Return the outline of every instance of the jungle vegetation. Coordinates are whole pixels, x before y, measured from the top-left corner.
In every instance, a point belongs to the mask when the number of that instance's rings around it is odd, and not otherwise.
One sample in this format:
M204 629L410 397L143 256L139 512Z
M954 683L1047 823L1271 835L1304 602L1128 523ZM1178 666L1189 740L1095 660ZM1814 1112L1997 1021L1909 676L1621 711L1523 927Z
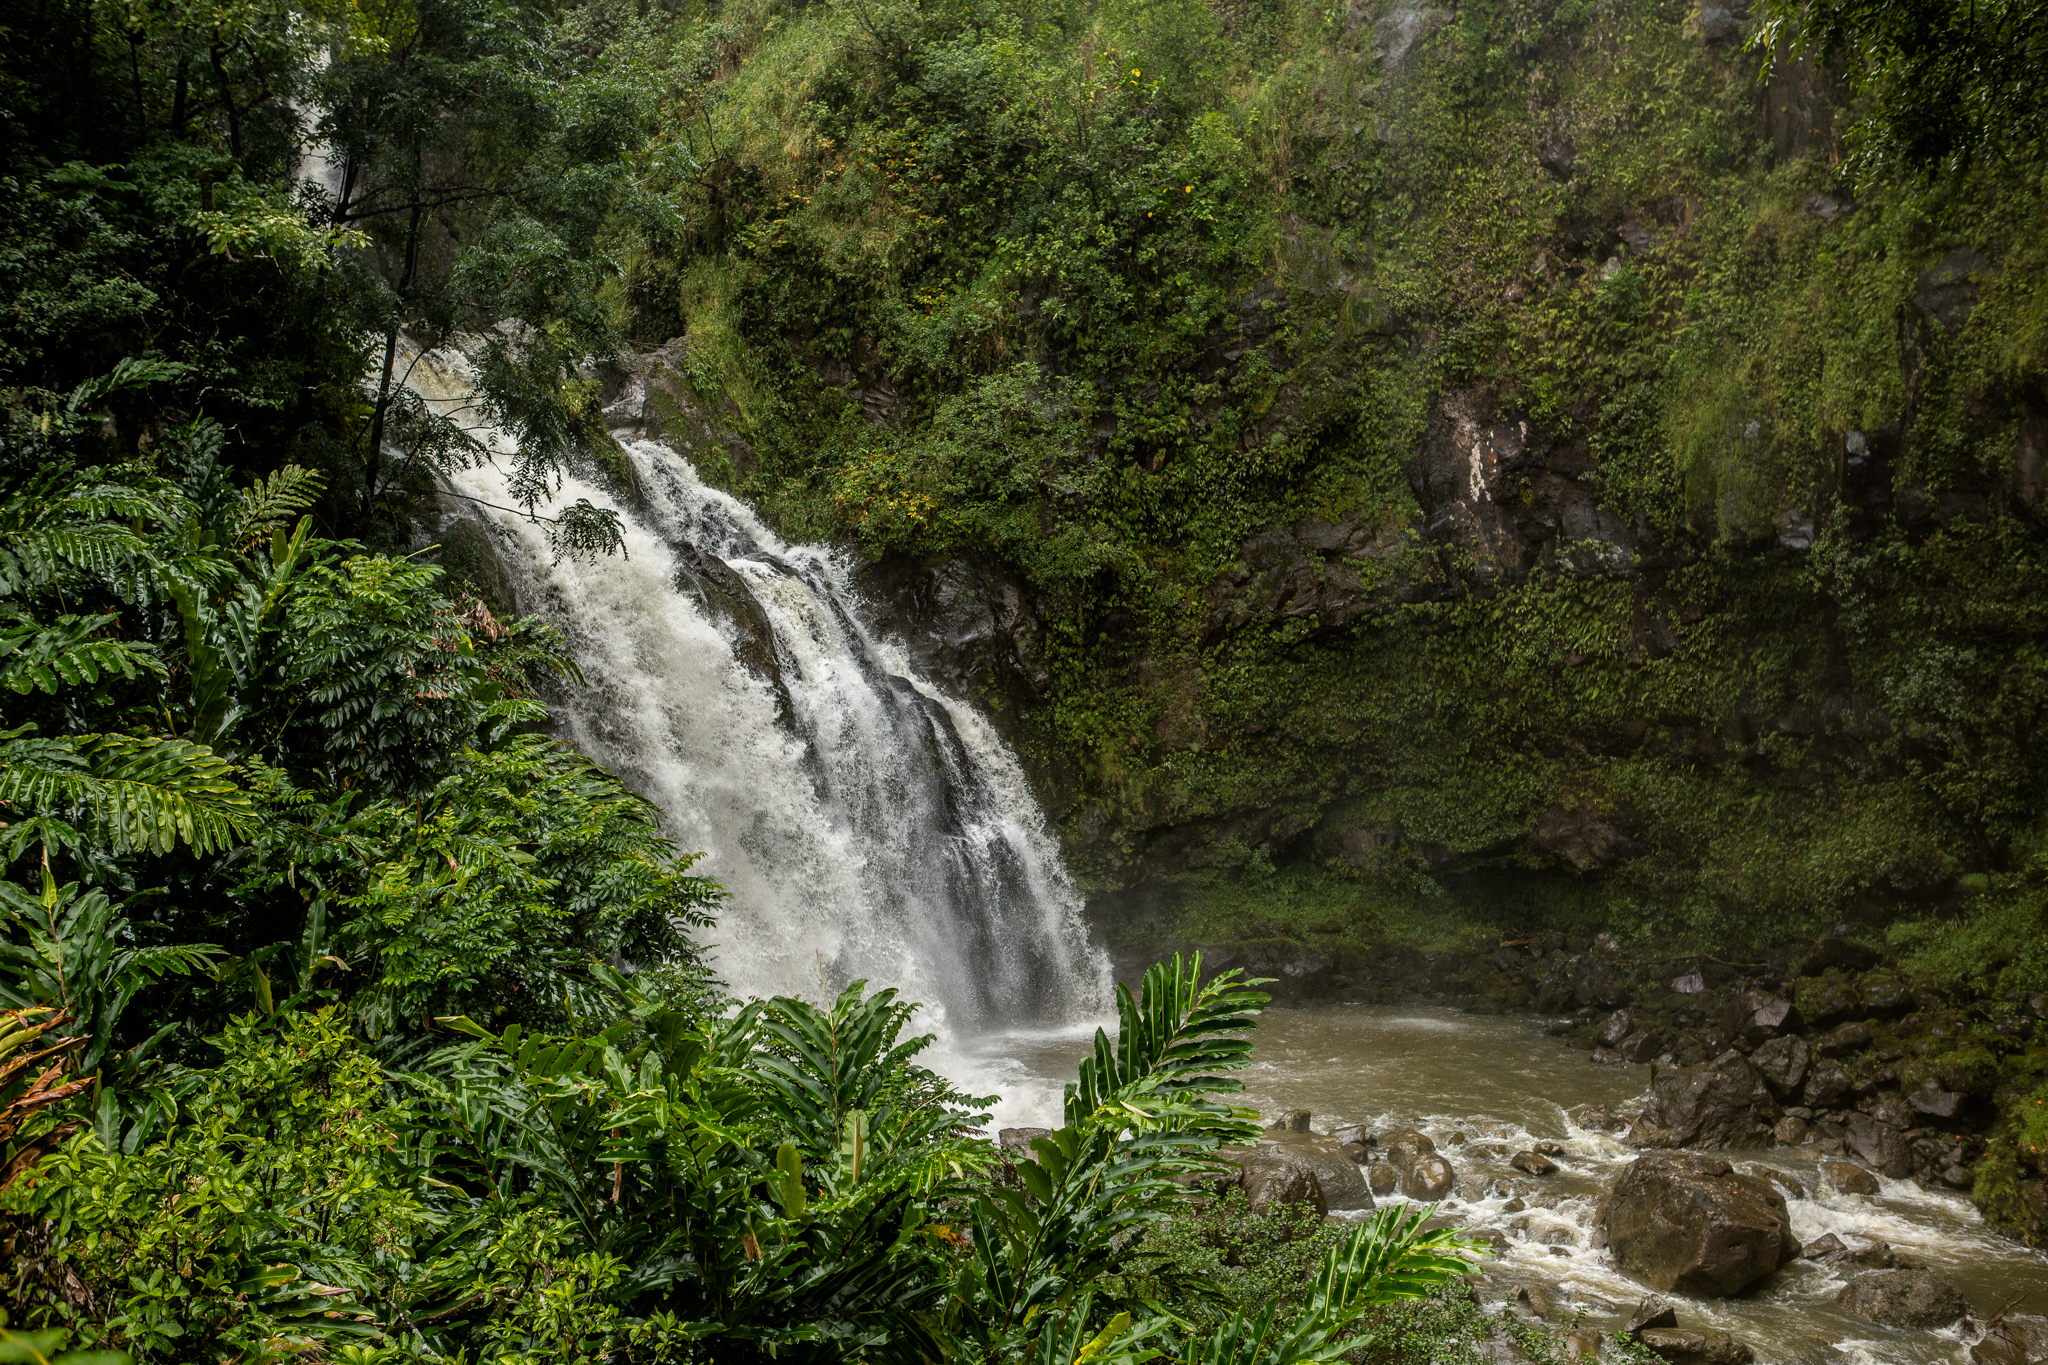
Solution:
M1563 798L1634 811L1641 857L1518 915L1587 914L1627 931L1730 935L1911 892L1969 918L1971 990L2026 988L2040 934L2040 546L2019 472L2041 400L2039 29L2026 4L1784 9L1755 46L1706 39L1706 10L1647 1L1421 7L1228 2L555 4L521 0L28 0L0 19L0 874L0 1290L9 1356L189 1360L963 1359L1292 1365L1419 1333L1433 1359L1473 1323L1427 1292L1461 1270L1456 1240L1394 1217L1324 1235L1284 1302L1154 1228L1218 1147L1249 1135L1227 1100L1260 996L1179 960L1150 973L1071 1090L1063 1126L1023 1157L971 1138L985 1107L918 1065L905 1002L858 985L832 1001L728 1002L691 945L720 902L640 799L548 735L543 692L577 676L546 626L500 615L433 559L435 472L484 454L402 382L418 348L460 348L478 373L483 416L517 436L521 495L569 555L616 547L608 509L553 502L553 475L604 453L602 377L626 349L686 336L682 397L739 435L748 458L705 467L795 534L850 536L878 556L972 556L1020 579L1037 599L1046 675L1025 735L1113 880L1158 827L1209 827L1198 892L1295 877L1302 919L1364 923L1444 895L1425 850L1482 861ZM1499 592L1431 592L1343 630L1264 616L1209 639L1207 592L1253 534L1311 516L1402 530L1416 509L1404 465L1448 387L1480 385L1593 453L1601 498L1693 549L1664 582L1683 649L1632 656L1637 581L1546 572ZM1845 669L1898 723L1847 756L1794 728L1746 764L1701 764L1683 743L1619 750L1606 736L1780 715ZM1844 139L1755 131L1758 79L1770 57L1837 82ZM1896 436L1890 483L1950 510L1931 520L1847 511L1847 432ZM1398 856L1359 867L1314 841L1371 827ZM1944 260L1971 306L1907 311ZM1770 548L1788 509L1817 528L1803 558ZM1646 217L1655 245L1582 260Z

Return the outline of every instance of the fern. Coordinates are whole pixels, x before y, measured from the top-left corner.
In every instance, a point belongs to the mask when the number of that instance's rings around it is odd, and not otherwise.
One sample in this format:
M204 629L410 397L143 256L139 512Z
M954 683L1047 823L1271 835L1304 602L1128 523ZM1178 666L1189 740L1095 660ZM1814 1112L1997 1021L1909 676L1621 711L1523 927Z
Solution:
M204 854L223 850L252 833L257 815L246 795L230 779L230 765L208 747L184 740L120 735L92 735L40 738L21 727L0 733L0 801L31 810L74 808L117 849L126 852L168 853L181 842Z

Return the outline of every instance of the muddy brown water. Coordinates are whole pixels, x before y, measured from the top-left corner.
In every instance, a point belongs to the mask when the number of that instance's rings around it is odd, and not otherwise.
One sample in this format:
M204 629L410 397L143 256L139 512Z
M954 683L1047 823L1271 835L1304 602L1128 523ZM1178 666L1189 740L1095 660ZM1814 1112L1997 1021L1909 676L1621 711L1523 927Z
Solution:
M1360 1123L1380 1132L1411 1125L1428 1134L1458 1171L1457 1191L1443 1211L1472 1227L1499 1229L1510 1241L1506 1254L1487 1261L1484 1294L1501 1301L1518 1285L1542 1285L1591 1328L1619 1327L1647 1288L1620 1273L1588 1237L1594 1206L1636 1151L1607 1133L1580 1128L1571 1115L1592 1104L1629 1116L1639 1110L1650 1078L1648 1066L1600 1065L1541 1031L1541 1019L1477 1017L1437 1008L1335 1006L1267 1012L1259 1028L1243 1099L1272 1120L1298 1107L1312 1111L1317 1132ZM2014 1314L2048 1315L2048 1259L1990 1231L1964 1197L1887 1179L1876 1197L1839 1194L1819 1182L1819 1154L1809 1147L1723 1154L1739 1168L1774 1177L1786 1191L1795 1234L1806 1243L1832 1232L1854 1248L1876 1238L1950 1278L1982 1318L2017 1300ZM1818 1264L1799 1260L1738 1297L1717 1299L1671 1294L1682 1325L1720 1327L1748 1342L1762 1365L1913 1365L1969 1360L1965 1332L1895 1330L1847 1315L1832 1302L1844 1278ZM1071 1033L1010 1034L984 1040L980 1060L1008 1097L1002 1122L1055 1122L1058 1088L1088 1049L1088 1036ZM1510 1168L1508 1158L1537 1140L1561 1143L1560 1173L1539 1181ZM1515 1194L1557 1204L1510 1214L1503 1208Z

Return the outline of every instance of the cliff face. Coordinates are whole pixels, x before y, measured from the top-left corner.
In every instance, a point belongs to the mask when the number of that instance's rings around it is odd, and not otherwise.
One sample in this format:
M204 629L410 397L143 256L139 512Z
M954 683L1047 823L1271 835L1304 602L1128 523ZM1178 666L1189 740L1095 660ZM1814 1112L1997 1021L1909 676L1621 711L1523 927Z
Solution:
M2048 695L2048 507L2048 258L2041 167L2031 153L1926 184L1844 171L1856 105L1823 66L1752 52L1734 8L1653 0L1540 0L1339 7L1179 1L1025 14L1011 6L782 17L730 10L704 106L698 236L636 260L627 290L644 341L669 344L633 399L686 435L700 464L797 535L844 537L866 552L870 591L934 677L986 704L1027 757L1110 942L1132 953L1201 944L1340 993L1385 953L1460 953L1537 931L1714 950L1801 941L1842 922L1879 938L1916 983L2004 1007L2048 988L2040 909L2048 780L2038 733Z

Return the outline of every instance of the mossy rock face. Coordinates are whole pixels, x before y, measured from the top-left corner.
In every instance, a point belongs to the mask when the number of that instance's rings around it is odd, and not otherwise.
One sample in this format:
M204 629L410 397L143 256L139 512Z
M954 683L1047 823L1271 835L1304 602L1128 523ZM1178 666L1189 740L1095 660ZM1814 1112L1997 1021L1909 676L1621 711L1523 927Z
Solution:
M468 592L499 616L517 615L518 601L514 585L487 530L470 516L458 516L445 525L439 538L440 547L438 561L444 573L445 590L452 594Z
M1906 985L1894 972L1874 971L1863 976L1856 982L1856 988L1868 1013L1877 1016L1890 1016L1902 1013L1912 1005L1912 994Z
M1822 1027L1859 1017L1864 1013L1863 1002L1855 982L1848 974L1837 969L1830 969L1825 975L1800 981L1797 990L1796 1001L1800 1014L1811 1026Z

